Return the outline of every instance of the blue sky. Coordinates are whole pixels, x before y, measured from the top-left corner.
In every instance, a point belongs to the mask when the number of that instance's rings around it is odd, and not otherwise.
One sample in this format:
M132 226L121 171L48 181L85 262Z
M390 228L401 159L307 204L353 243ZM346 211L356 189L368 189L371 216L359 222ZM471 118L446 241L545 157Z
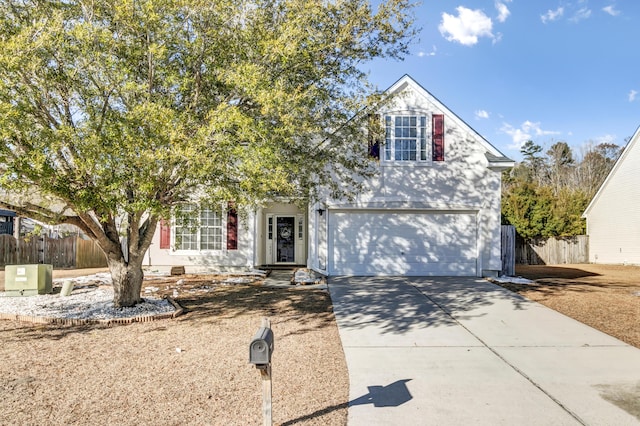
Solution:
M418 42L412 46L412 54L403 61L376 61L371 66L369 79L381 89L385 89L406 73L411 76L506 155L520 161L520 145L530 139L547 149L557 141L567 142L578 156L585 145L609 142L623 146L640 124L640 3L636 0L458 0L425 0L416 10L417 26L422 28Z

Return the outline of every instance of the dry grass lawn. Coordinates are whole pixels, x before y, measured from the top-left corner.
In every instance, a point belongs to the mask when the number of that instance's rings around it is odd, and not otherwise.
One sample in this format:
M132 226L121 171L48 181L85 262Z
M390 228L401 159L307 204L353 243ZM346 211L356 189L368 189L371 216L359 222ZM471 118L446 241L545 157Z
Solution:
M500 284L507 288L621 340L640 349L640 266L582 264L550 266L542 265L517 265L515 274L534 280L537 285Z
M176 300L189 311L178 319L107 327L94 326L74 327L32 325L10 321L0 321L0 424L25 425L68 424L89 425L262 425L262 392L260 374L248 361L248 344L264 317L270 317L275 336L275 350L273 360L273 424L288 425L346 425L348 393L348 375L329 296L326 291L297 288L276 289L245 285L241 286L214 286L202 291L185 292ZM175 283L160 284L161 291L170 292ZM158 288L159 283L154 281L147 284Z
M0 424L183 425L256 425L262 423L262 395L260 374L248 361L248 343L264 317L270 317L276 338L273 365L273 416L275 425L346 425L348 393L348 375L329 296L326 291L301 288L272 289L254 285L232 286L212 285L209 278L190 277L181 285L178 300L189 312L178 319L109 327L92 326L78 327L46 326L0 320ZM503 284L507 288L640 348L640 267L600 265L563 265L559 266L518 266L517 274L535 280L535 285ZM160 288L157 294L173 294L177 279L147 281L146 285ZM88 273L84 271L54 271L54 277ZM5 282L0 272L0 287Z

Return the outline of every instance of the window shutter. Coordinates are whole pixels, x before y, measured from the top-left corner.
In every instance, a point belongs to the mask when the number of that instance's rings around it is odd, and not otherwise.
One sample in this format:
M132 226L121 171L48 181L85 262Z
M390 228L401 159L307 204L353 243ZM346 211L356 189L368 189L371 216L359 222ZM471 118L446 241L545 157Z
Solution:
M380 142L379 138L380 124L380 116L377 114L368 114L368 125L367 129L368 133L368 153L369 157L374 159L379 160L380 156Z
M235 208L235 204L232 202L228 202L227 219L227 250L237 250L237 212Z
M432 161L444 161L444 115L440 114L432 114Z
M171 233L170 222L164 219L160 219L160 249L169 249L170 247Z

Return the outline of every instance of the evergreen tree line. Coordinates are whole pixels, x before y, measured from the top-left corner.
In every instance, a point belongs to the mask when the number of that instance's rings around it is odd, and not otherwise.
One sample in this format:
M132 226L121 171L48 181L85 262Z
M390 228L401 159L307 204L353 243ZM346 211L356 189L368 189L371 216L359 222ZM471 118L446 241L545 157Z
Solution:
M530 140L525 143L521 149L523 160L503 175L502 210L502 223L514 225L518 234L527 240L537 237L556 237L581 235L586 233L585 221L581 216L590 201L608 174L623 148L612 143L588 144L576 156L569 145L564 142L556 142L544 154L542 147Z

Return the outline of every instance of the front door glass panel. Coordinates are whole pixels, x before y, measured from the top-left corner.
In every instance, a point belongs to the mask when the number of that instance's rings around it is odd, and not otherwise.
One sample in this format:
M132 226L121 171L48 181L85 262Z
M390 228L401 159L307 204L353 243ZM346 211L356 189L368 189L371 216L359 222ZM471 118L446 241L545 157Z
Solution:
M295 263L295 217L278 217L276 221L276 244L277 262L290 263Z

